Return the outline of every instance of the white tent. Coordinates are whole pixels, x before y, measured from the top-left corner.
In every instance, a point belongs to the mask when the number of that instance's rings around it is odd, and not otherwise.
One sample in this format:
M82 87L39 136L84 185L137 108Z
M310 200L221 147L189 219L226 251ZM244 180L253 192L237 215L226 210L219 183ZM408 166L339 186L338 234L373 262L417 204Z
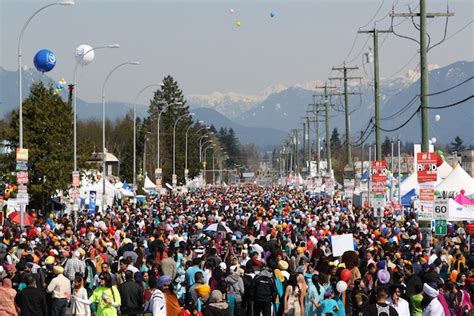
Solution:
M401 196L403 196L407 193L411 191L412 189L416 189L417 192L419 188L419 187L417 179L417 174L415 173L413 173L407 177L401 184L400 186L400 190Z
M453 221L470 221L474 220L474 208L472 207L466 207L458 203L454 200L453 199L449 199L448 206L448 220Z
M438 177L438 181L442 181L446 178L447 178L450 173L451 173L453 169L446 161L442 161L444 162L437 168Z
M417 174L418 173L414 172L403 181L400 186L402 196L414 189L415 189L417 193L419 190L419 186L417 178ZM437 180L436 185L440 184L444 179L446 179L453 169L446 161L442 161L444 162L438 167L437 171L437 175L438 182Z
M90 176L92 180L85 177L81 180L80 197L85 200L85 204L89 204L89 197L90 191L96 191L96 205L101 207L102 203L102 199L103 185L101 178L101 174L97 172L95 176ZM117 191L113 184L108 181L105 181L105 201L106 205L111 206ZM96 180L96 178L100 178L100 180Z
M149 190L156 189L156 185L150 180L148 176L146 176L144 184L144 188L147 190Z
M436 190L441 191L450 192L454 192L459 193L461 190L465 190L465 195L469 195L474 193L474 179L458 164L447 177L441 183L436 186Z

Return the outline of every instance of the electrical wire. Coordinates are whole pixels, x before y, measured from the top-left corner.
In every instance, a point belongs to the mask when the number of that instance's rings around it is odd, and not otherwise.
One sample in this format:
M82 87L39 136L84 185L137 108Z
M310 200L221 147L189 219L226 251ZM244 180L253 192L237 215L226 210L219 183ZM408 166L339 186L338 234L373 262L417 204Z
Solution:
M399 116L410 107L419 96L420 95L415 95L410 101L399 110L396 112L388 116L389 117L382 118L379 120L391 120Z
M469 22L464 26L460 29L449 36L445 39L445 42L455 36L459 33L461 32L471 24L474 23L474 20L472 20Z
M381 127L376 125L380 130L387 132L393 132L398 130L402 128L408 124L419 111L421 108L421 104L414 113L401 125L396 128L390 129L385 129Z
M473 98L474 98L474 95L471 95L461 100L451 104L440 106L431 107L429 106L425 108L429 109L443 109L453 107L463 103Z
M375 13L369 21L364 25L359 28L364 28L374 21L374 20L380 11L383 6L385 2L385 0L383 0ZM397 2L398 4L398 1Z
M457 84L456 85L446 89L432 93L425 95L428 96L432 96L441 94L447 92L456 88L464 84L473 79L474 79L474 76L472 76L467 79Z

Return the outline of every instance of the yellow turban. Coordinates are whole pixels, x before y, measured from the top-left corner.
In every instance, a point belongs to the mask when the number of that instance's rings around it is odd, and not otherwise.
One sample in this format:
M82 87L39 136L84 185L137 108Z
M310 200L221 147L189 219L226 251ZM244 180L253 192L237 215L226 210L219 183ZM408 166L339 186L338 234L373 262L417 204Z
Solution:
M205 284L198 286L195 289L195 290L200 297L201 295L201 297L209 295L211 293L211 289L209 285Z

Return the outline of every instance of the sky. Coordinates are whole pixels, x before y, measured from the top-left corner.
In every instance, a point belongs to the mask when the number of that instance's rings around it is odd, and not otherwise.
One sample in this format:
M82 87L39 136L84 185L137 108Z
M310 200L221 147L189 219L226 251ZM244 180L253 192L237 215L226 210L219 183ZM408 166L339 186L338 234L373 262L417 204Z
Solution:
M71 83L75 64L74 51L81 44L96 46L118 43L121 48L97 50L93 63L78 70L78 97L90 102L99 102L104 79L112 68L123 62L137 60L142 63L138 66L125 66L116 71L107 83L106 92L107 99L127 102L134 100L138 92L148 84L161 82L163 77L170 74L177 80L185 95L232 91L243 94L257 94L269 86L282 84L287 86L314 81L325 81L331 74L331 67L341 65L345 60L348 66L362 66L362 55L373 42L366 33L357 35L358 28L370 29L376 24L379 29L390 28L391 18L387 15L394 5L396 12L408 12L408 5L417 12L418 0L242 0L238 1L218 0L76 0L73 6L53 6L39 13L29 24L22 41L23 64L33 68L33 55L42 48L48 48L56 54L57 65L48 75L55 80L64 79ZM428 12L445 12L447 3L455 16L449 19L448 37L467 25L467 27L430 52L429 63L444 66L456 61L474 59L474 0L428 0ZM40 7L55 1L31 0L0 0L0 66L13 71L17 71L17 41L21 28L30 15ZM402 74L417 67L417 43L391 35L380 35L380 68L381 78ZM414 37L418 34L409 19L395 18L395 32ZM437 18L428 20L432 43L442 38L445 19ZM141 103L152 96L144 94ZM365 76L361 68L357 74ZM276 17L269 17L272 11ZM236 21L242 22L237 28Z

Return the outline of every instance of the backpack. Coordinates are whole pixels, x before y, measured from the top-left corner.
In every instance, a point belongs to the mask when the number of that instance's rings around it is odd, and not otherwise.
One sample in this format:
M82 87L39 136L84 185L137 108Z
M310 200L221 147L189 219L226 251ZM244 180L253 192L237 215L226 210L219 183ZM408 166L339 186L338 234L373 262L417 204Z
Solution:
M274 289L274 285L273 281L270 277L266 276L258 275L255 279L255 287L254 285L255 300L260 301L267 302L271 302L273 298Z
M377 312L377 316L389 316L390 314L390 306L388 304L385 306L381 306L378 304L376 304Z

